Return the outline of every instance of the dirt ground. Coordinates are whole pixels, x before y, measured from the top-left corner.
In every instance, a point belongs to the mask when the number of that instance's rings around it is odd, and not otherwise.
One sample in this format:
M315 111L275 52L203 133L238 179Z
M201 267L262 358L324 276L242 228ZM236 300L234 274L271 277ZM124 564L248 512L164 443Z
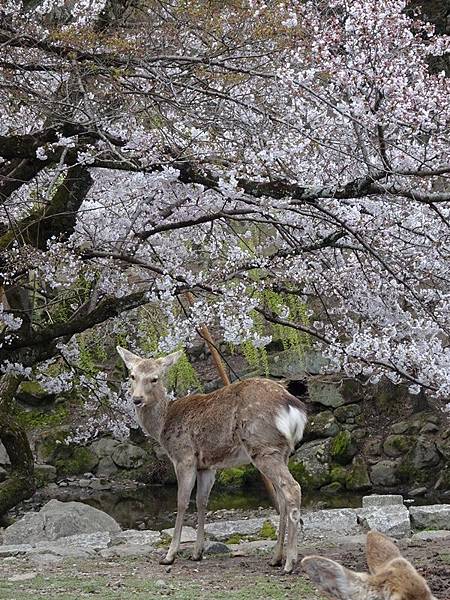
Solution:
M6 558L0 561L0 600L28 600L41 599L78 600L86 598L96 598L108 600L148 600L152 598L170 598L174 600L195 600L199 599L230 600L286 599L295 600L323 600L303 575L299 566L291 576L283 575L282 569L268 567L267 556L259 555L232 557L207 557L200 564L181 558L170 568L159 565L158 554L147 557L79 560L69 559L56 563L35 562L24 558ZM404 554L427 579L433 592L439 600L450 600L450 546L447 541L438 540L431 542L412 542L399 544ZM337 560L349 568L360 570L365 570L364 550L361 544L341 544L332 546L324 544L301 548L301 555L320 554Z

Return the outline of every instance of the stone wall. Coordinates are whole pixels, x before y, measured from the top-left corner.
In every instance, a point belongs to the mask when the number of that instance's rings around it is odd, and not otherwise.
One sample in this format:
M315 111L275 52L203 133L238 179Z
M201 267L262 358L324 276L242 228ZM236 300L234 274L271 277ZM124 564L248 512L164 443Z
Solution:
M295 394L304 391L304 378L308 372L308 395L301 398L308 404L309 420L303 442L292 457L290 463L291 471L306 491L316 490L326 494L386 490L418 495L429 493L445 496L450 488L450 429L447 415L431 408L423 397L409 396L406 387L386 384L375 386L364 386L358 381L338 377L310 376L318 371L323 362L321 358L311 354L301 357L291 352L281 352L270 355L270 377L287 377L289 391ZM64 438L72 426L66 425L31 435L35 455L37 480L40 485L66 477L92 473L98 478L121 480L133 480L145 483L175 483L175 477L171 464L158 447L136 431L126 443L104 437L85 447L65 445ZM228 488L244 486L260 479L253 466L222 471L218 477L218 484ZM8 460L4 449L0 443L0 481L7 476ZM212 379L216 373L212 368L210 381L203 373L207 388L212 389L220 384ZM241 362L233 365L243 377L255 374L246 372Z

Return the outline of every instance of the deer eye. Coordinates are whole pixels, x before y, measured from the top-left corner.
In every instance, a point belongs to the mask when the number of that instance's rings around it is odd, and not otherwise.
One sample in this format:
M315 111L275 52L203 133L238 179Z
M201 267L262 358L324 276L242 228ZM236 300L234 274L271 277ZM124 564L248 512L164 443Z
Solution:
M135 378L134 374L130 374L130 379L134 381L135 379Z
M154 383L156 383L158 381L158 377L153 377L152 379L151 377L151 382Z

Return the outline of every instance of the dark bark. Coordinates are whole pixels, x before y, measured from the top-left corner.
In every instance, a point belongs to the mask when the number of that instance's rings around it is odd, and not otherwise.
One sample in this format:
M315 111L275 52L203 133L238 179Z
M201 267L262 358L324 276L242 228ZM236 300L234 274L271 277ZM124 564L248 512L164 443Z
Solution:
M14 396L21 381L20 377L7 374L2 377L0 384L0 438L5 448L11 463L11 469L9 477L0 487L0 521L4 519L6 512L21 501L32 496L35 490L33 455L24 429L19 425L13 414L12 407L14 400Z
M1 335L0 364L5 361L18 362L25 366L31 366L41 361L46 360L57 354L56 342L61 341L67 341L71 336L89 329L124 312L138 307L147 302L145 292L139 292L120 298L107 298L100 302L96 308L88 314L81 314L66 323L59 323L39 332L34 332L29 336L25 337L18 335L7 341Z
M22 245L29 245L43 250L47 249L47 241L53 237L60 239L66 239L73 231L76 220L77 212L94 182L88 171L83 165L75 165L68 170L62 182L47 206L40 208L11 227L11 228L0 237L0 250L4 250L14 241Z

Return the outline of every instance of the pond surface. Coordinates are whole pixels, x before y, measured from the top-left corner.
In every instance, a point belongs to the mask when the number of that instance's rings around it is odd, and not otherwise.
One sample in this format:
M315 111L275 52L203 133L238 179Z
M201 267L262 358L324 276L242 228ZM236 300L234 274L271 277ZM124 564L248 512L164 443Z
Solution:
M176 502L177 490L176 486L151 485L135 490L115 492L109 491L99 492L93 495L77 498L71 493L71 500L79 500L106 512L116 519L123 528L133 529L145 526L146 529L159 529L172 527L174 523L174 514L176 510ZM233 510L251 511L260 508L270 508L271 504L263 488L253 487L244 491L228 492L213 491L208 505L208 511L217 511L222 509ZM361 496L353 495L326 496L321 495L303 495L302 507L309 510L329 508L361 507ZM194 490L188 511L189 515L196 512Z

